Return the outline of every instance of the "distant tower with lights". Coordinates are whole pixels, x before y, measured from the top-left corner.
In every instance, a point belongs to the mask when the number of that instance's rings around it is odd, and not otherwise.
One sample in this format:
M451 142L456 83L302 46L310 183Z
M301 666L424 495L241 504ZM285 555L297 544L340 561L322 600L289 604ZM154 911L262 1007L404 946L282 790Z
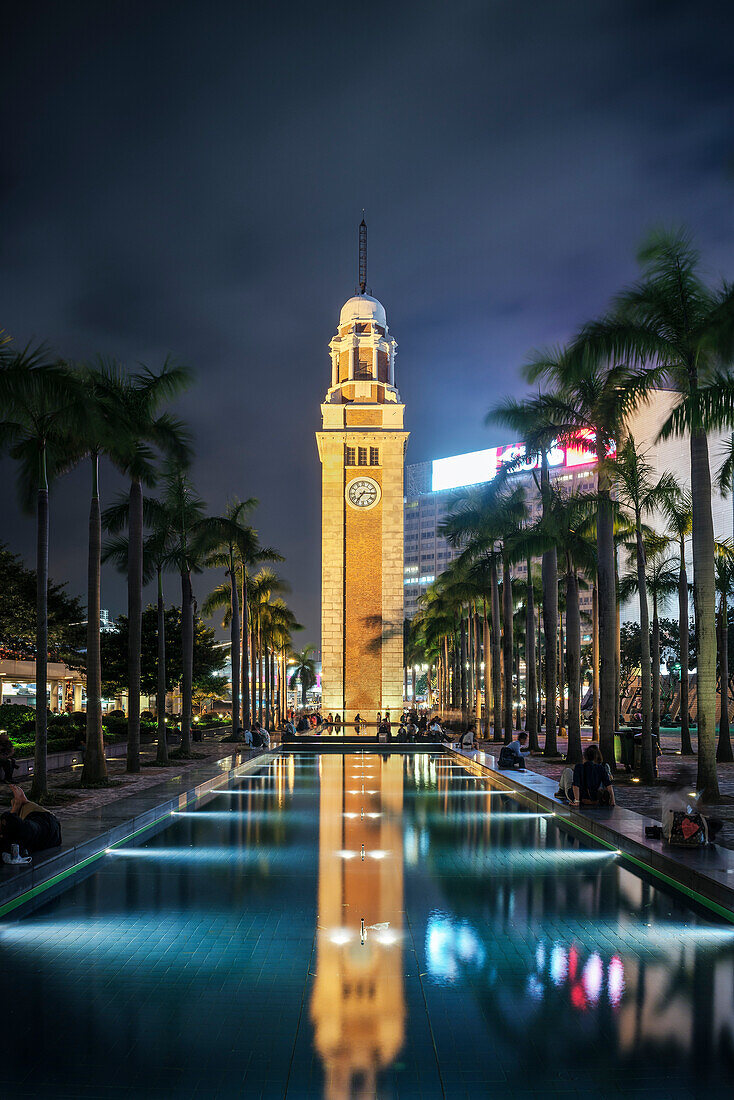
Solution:
M337 333L331 342L331 383L321 408L323 429L316 434L322 469L322 711L340 714L349 724L358 712L366 721L374 721L376 712L390 709L394 715L402 709L403 626L403 469L408 433L403 430L404 408L395 385L396 340L389 334L384 307L367 292L367 232L364 218L359 228L359 289L341 309Z

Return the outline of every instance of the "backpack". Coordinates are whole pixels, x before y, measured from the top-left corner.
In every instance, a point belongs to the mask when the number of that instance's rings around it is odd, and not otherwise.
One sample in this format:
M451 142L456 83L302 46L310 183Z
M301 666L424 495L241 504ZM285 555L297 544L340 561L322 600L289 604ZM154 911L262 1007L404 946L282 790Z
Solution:
M663 834L665 839L671 846L694 847L708 842L708 827L706 819L699 812L669 811L663 824Z
M507 745L503 745L500 752L497 764L498 768L503 768L508 769L513 768L517 756L509 749Z

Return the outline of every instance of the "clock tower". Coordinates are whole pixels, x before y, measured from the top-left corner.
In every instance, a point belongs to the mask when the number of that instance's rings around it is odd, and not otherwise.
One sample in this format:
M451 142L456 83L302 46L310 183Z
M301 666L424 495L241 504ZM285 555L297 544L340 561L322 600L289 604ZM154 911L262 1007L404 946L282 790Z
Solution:
M358 712L367 722L374 722L377 711L391 710L394 718L403 708L403 484L404 456L408 435L403 426L404 408L395 385L396 340L389 334L384 307L366 291L366 225L360 225L360 291L342 306L337 333L331 341L331 383L321 407L322 429L316 435L322 470L322 711L340 715L350 725Z

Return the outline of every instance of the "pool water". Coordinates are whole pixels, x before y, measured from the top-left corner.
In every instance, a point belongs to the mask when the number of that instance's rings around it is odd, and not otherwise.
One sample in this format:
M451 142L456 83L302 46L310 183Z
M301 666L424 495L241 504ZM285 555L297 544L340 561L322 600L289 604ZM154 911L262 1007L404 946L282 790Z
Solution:
M0 924L0 988L5 1015L2 1093L12 1097L378 1097L729 1096L734 1080L734 929L639 874L553 817L534 813L445 755L367 750L344 753L293 751L266 762L147 840L116 849L57 897Z

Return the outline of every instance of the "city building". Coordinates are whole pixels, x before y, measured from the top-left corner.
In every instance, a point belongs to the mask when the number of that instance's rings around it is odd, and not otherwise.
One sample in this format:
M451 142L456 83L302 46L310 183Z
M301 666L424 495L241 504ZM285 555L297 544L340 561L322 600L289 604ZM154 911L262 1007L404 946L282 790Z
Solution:
M407 466L404 512L404 568L405 616L412 619L419 609L419 599L429 586L462 551L450 545L438 529L449 512L457 489L491 481L502 466L523 456L524 445L515 443ZM595 455L580 445L554 448L549 457L551 476L555 484L561 484L569 491L594 491L596 484ZM533 472L536 463L532 460L511 476L524 486L531 520L537 519L541 509L539 494ZM582 590L579 598L582 611L591 609L591 594ZM526 565L521 563L515 569L515 575L526 576Z
M331 380L321 409L323 429L315 434L322 467L322 710L341 715L343 721L352 722L357 713L372 720L378 710L399 710L402 704L403 538L404 457L408 434L403 428L404 408L395 385L396 342L389 333L384 306L366 291L366 226L360 226L360 291L342 307L336 334L331 342Z

